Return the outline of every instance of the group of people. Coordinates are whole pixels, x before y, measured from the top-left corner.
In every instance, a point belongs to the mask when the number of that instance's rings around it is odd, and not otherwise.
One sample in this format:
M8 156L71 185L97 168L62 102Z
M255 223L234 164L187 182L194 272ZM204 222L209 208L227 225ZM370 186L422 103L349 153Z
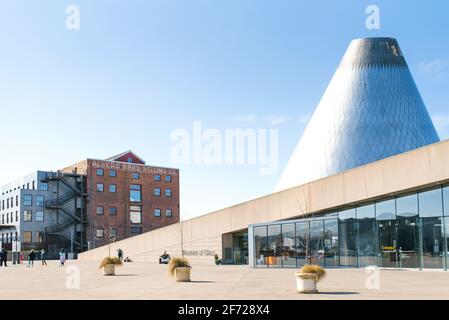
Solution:
M37 258L38 251L31 249L28 254L28 263L27 267L32 267L34 266L34 262L38 257ZM7 251L3 248L0 252L0 266L7 266ZM40 252L40 258L42 266L46 266L47 265L46 258L47 253L45 249L41 249L39 252ZM59 260L60 264L59 265L60 267L65 265L66 255L66 254L63 248L59 253ZM20 261L24 260L23 259L21 253L20 255Z

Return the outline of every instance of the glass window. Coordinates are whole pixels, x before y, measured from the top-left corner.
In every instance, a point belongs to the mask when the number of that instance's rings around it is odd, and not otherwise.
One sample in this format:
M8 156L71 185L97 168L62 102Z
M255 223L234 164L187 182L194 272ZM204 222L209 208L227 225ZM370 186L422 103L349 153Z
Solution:
M103 238L104 236L104 229L96 229L96 237L99 238Z
M255 266L258 267L266 267L267 265L267 255L268 249L267 244L268 246L267 227L265 226L262 226L258 227L254 227L254 234L255 256Z
M166 175L165 178L165 182L171 182L172 180L172 179L171 175Z
M24 237L23 241L26 243L31 243L32 241L32 232L28 231L24 231L23 234L23 239Z
M403 217L399 216L396 222L397 236L397 244L399 268L419 268L421 264L419 260L420 248L419 232L418 221L418 217Z
M32 211L30 210L25 210L24 213L24 221L27 222L31 222L32 220Z
M109 170L109 176L112 177L116 177L117 175L117 171L115 170Z
M109 188L109 192L114 193L116 193L117 189L117 185L113 184L110 184Z
M104 190L104 184L100 183L99 182L96 186L97 193L98 192L103 192Z
M166 188L165 191L165 196L167 197L171 197L172 196L172 192L171 188Z
M324 264L326 267L339 266L338 238L338 219L324 220L324 253L325 259Z
M376 219L379 220L392 220L396 219L396 213L395 215L396 210L395 205L395 199L391 199L389 200L378 202L377 201L375 205L376 211Z
M449 186L445 186L444 188L443 186L443 198L444 214L445 216L449 216Z
M357 220L368 219L374 219L375 217L375 209L374 204L370 204L366 205L360 206L356 208L356 214Z
M38 195L36 197L36 206L39 207L44 207L44 196Z
M43 232L36 232L35 235L36 235L35 240L36 238L36 242L42 243L43 241Z
M104 169L96 169L96 175L99 176L103 176L104 174Z
M442 188L432 190L428 191L419 193L419 217L438 217L443 215L442 200Z
M96 214L99 215L103 215L104 213L104 207L102 206L97 206L96 209Z
M130 186L130 201L133 202L141 202L141 186L139 185L134 185L134 184Z
M356 213L355 208L350 208L352 209L348 209L341 211L340 211L338 216L340 221L349 220L355 220L355 215Z
M44 211L36 211L36 222L44 222Z
M168 208L167 208L165 212L166 217L172 217L172 209Z
M311 263L320 265L324 267L324 224L323 219L319 221L310 221L310 253Z
M339 242L340 262L340 266L348 266L352 267L356 266L357 260L356 262L357 252L357 229L356 222L352 221L346 222L339 222Z
M161 181L161 175L154 175L154 181Z
M161 194L161 189L159 188L154 188L154 190L153 195L158 196L162 195Z
M44 182L41 182L40 185L40 190L43 191L48 191L48 183Z
M142 232L142 228L140 227L132 227L131 226L130 231L131 236L135 236L141 234Z
M310 228L309 227L309 222L297 222L296 225L296 245L297 253L296 251L297 262L297 266L303 266L309 262L310 252L309 239L310 241L309 232Z
M377 221L375 220L374 209L374 205L364 206L363 212L362 210L364 219L360 219L357 223L358 245L358 267L365 267L373 265L378 265L377 259L378 249L378 242ZM357 209L357 217L359 213ZM367 211L365 215L365 210Z
M333 217L338 218L338 212L330 212L326 213L322 216L328 218Z
M115 228L111 228L110 231L110 235L111 237L116 238L117 236L117 229Z
M26 206L32 206L32 195L24 195L23 201L23 205Z
M411 217L419 215L418 214L418 199L417 194L413 194L411 195L404 196L396 198L396 202L397 216L407 217Z
M282 267L296 267L295 241L295 224L294 223L290 224L283 224L282 227Z
M154 210L154 216L156 217L160 217L161 215L161 209L157 208L155 209Z
M428 217L421 219L422 231L422 239L423 255L422 259L423 263L423 268L427 268L440 269L444 268L444 251L448 250L445 248L446 244L444 240L444 225L443 218L439 217Z
M268 246L267 259L267 263L269 267L281 267L282 265L281 261L282 251L282 246L281 225L268 225Z
M142 221L142 207L140 206L131 206L130 209L130 219L131 223L136 224L140 224Z
M110 207L109 210L109 215L117 215L117 208L115 207Z
M139 179L140 178L140 174L137 172L133 172L132 174L132 178L135 180Z

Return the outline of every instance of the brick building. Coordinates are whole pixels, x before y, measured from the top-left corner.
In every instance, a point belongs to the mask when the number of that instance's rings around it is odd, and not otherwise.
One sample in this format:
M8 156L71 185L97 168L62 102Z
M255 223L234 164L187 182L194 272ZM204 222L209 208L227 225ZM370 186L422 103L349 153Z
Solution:
M87 200L85 205L86 211L86 229L85 236L89 249L106 244L110 241L120 240L175 223L179 221L179 169L147 166L144 160L131 151L127 151L105 160L87 159L60 170L65 173L77 173L85 176L86 184Z
M74 254L118 240L179 222L179 170L145 165L144 161L130 150L116 156L103 160L87 159L55 172L45 171L37 171L1 187L0 202L0 247L12 252L16 260L19 250L25 254L31 249L39 250L45 247L49 258L56 258L60 249L64 248L66 252Z

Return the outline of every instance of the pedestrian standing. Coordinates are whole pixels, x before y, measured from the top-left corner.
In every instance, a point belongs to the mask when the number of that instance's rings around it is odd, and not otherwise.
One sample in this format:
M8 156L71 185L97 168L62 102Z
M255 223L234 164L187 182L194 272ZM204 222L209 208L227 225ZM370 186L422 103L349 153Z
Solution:
M28 255L28 267L33 267L34 265L34 261L36 257L36 254L33 249L31 249Z
M46 253L45 249L42 249L41 252L41 257L42 265L47 265L46 260Z
M3 247L2 250L0 252L0 266L3 266L3 263L6 268L7 266L7 252Z
M123 261L123 250L119 248L117 251L117 254L120 261Z
M64 266L66 258L64 249L61 249L60 254L59 252L60 258L60 267L63 266Z

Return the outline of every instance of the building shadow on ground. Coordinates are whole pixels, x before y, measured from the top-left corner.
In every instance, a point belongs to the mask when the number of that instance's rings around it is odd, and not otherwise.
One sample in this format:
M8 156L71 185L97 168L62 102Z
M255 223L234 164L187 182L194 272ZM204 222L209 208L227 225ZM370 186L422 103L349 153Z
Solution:
M335 292L319 291L318 294L320 294L325 295L323 294L330 295L352 295L361 294L358 292L343 292L345 291Z

